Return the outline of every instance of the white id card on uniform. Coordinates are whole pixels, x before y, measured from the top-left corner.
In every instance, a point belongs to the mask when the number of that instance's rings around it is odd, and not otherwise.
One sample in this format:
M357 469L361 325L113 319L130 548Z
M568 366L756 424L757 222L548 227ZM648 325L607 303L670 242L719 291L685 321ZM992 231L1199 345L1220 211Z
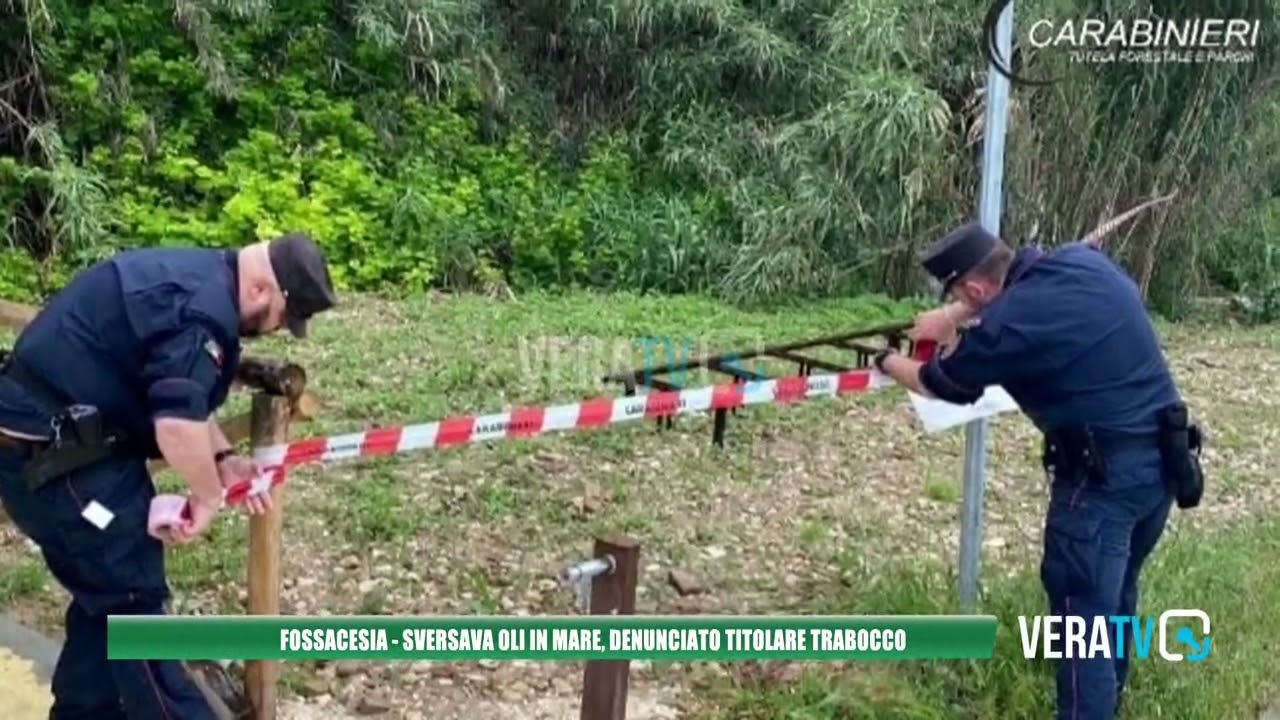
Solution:
M958 405L908 392L912 405L926 432L932 434L974 421L1006 412L1020 410L1016 402L1001 386L989 386L979 400L972 404Z
M105 530L108 525L114 520L114 513L95 500L88 503L84 508L82 512L82 517L101 530Z

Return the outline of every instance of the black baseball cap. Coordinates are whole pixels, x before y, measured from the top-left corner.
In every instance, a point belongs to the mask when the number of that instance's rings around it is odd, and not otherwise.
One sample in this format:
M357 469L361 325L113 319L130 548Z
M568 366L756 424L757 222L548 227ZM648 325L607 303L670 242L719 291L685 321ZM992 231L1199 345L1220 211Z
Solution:
M324 254L312 238L302 233L291 233L275 239L268 244L269 259L278 284L286 299L286 325L293 337L306 338L308 320L316 314L334 307L337 301Z
M928 252L922 263L926 271L941 284L941 298L945 300L956 280L975 268L985 260L999 245L999 239L978 223L972 222L955 229L932 247Z

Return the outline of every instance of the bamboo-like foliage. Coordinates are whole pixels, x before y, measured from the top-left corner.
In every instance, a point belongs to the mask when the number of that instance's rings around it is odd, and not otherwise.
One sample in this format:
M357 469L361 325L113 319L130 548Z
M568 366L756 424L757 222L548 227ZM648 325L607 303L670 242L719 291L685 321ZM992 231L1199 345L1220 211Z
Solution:
M1026 118L1026 108L1035 108L1034 120L1020 122L1010 136L1009 216L1015 228L1039 227L1048 237L1066 238L1150 196L1178 188L1178 199L1154 212L1149 221L1134 223L1108 244L1112 253L1127 264L1146 293L1161 269L1167 297L1185 297L1198 284L1195 272L1216 238L1245 210L1274 195L1280 134L1276 65L1275 7L1257 0L1225 0L1211 4L1186 0L1161 4L1160 13L1167 17L1262 17L1263 42L1252 62L1239 63L1071 65L1065 52L1040 51L1026 66L1026 73L1038 77L1067 76L1071 81L1019 91L1019 120ZM1109 3L1112 16L1142 17L1146 3ZM1088 15L1090 10L1075 9L1074 16Z
M13 211L4 224L9 237L45 258L63 251L81 250L103 235L110 215L106 210L106 189L101 179L83 170L62 143L41 70L41 47L36 38L50 32L55 26L54 12L41 0L5 0L0 9L0 69L0 153L23 159L24 163L15 167L13 188L0 189L0 200L10 199Z
M654 228L636 277L660 289L704 289L743 301L875 286L898 294L916 288L921 245L974 214L984 106L980 24L988 2L965 0L340 0L321 29L330 50L327 73L331 85L354 95L387 83L355 60L363 46L398 58L403 88L433 98L478 90L488 113L529 125L561 143L566 157L598 131L625 130L640 170L663 199L644 206L617 199L597 212ZM1012 97L1006 170L1005 235L1053 243L1076 238L1108 217L1157 193L1179 190L1178 199L1127 225L1107 246L1149 291L1180 299L1196 290L1218 235L1276 190L1280 133L1275 55L1277 8L1263 0L1172 0L1159 5L1163 16L1261 17L1267 36L1252 63L1184 65L1072 64L1063 50L1020 48L1020 68L1033 76L1062 76L1064 81L1044 87L1016 87ZM46 205L33 214L56 228L45 245L87 242L100 227L87 218L101 191L44 137L42 161L27 152L41 123L57 122L51 107L16 101L22 91L0 84L0 100L13 106L0 130L0 152L20 156L46 173ZM239 81L226 57L247 27L292 38L298 6L264 0L172 0L173 22L189 40L213 96L235 97ZM52 23L70 0L2 0L8 5L0 33L8 77L23 77L27 88L41 88L38 57ZM1025 0L1016 9L1019 28L1040 17L1137 17L1149 12L1149 3ZM714 223L672 199L685 192L716 198ZM370 103L365 109L386 137L395 135L396 113ZM596 243L608 245L608 223L601 223Z

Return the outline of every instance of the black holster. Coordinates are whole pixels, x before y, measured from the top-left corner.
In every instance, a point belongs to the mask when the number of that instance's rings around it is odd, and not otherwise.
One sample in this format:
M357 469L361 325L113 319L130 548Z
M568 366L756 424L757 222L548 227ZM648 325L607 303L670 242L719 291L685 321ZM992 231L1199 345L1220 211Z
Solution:
M22 468L22 475L28 489L34 492L56 477L64 476L101 461L126 449L126 435L121 431L111 428L95 406L74 403L10 353L0 353L0 372L9 376L31 393L51 416L50 424L51 438L49 442L35 450Z
M23 477L29 490L34 492L56 477L64 476L104 460L120 452L123 447L123 435L109 432L97 408L85 405L72 405L53 417L51 424L53 436L49 444L35 452L22 468Z
M1105 459L1099 448L1096 436L1088 426L1075 426L1056 429L1045 434L1043 440L1042 464L1051 478L1055 471L1067 474L1082 470L1092 484L1101 485L1106 483L1107 470Z
M1204 489L1204 474L1199 460L1204 438L1198 425L1190 422L1188 410L1184 403L1179 402L1161 409L1158 417L1159 425L1159 444L1166 487L1173 496L1179 508L1190 509L1199 505Z

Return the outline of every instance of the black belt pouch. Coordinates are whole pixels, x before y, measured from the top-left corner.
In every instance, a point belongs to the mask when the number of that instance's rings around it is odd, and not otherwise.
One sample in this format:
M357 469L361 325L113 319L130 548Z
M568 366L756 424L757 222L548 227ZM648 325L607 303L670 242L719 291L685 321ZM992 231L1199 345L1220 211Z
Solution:
M1186 405L1180 402L1162 409L1159 414L1159 443L1166 486L1175 499L1179 508L1188 509L1199 505L1204 490L1204 478L1200 460L1202 437L1200 429L1197 425L1190 423Z

